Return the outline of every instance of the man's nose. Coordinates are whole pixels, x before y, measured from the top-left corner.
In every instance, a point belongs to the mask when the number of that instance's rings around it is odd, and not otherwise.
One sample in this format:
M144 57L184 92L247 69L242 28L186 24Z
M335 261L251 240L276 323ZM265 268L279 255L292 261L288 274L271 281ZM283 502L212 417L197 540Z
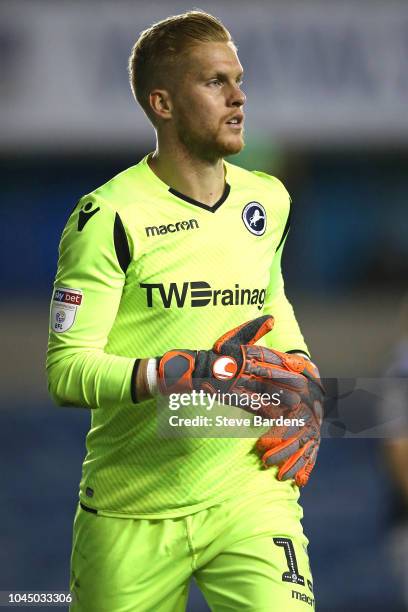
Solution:
M233 106L240 107L244 105L246 101L246 96L239 86L235 86L232 92L230 100L230 104Z

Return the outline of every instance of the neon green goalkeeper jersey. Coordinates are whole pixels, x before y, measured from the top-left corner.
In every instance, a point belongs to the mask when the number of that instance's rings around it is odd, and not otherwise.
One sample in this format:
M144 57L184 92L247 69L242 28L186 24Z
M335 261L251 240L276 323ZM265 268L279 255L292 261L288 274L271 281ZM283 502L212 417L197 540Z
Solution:
M215 504L241 491L275 491L279 498L297 499L299 493L293 483L276 481L276 469L265 470L254 448L255 438L232 438L162 437L157 432L157 408L155 399L138 402L133 389L137 359L159 356L171 349L209 349L218 337L237 325L264 314L275 316L275 329L259 342L282 351L308 351L291 307L285 295L281 269L281 255L289 225L290 197L279 180L259 172L250 172L225 162L226 186L221 199L212 207L200 203L174 190L160 180L149 167L146 158L81 199L68 221L61 238L58 267L52 298L47 366L50 392L58 404L91 407L91 427L86 440L87 448L80 487L80 502L102 514L141 517L168 517L185 515Z

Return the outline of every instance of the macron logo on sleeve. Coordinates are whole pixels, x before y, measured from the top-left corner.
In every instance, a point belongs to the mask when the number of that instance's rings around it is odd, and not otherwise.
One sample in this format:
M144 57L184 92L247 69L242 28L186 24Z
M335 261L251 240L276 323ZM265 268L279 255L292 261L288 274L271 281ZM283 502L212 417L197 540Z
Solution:
M100 209L100 207L94 208L96 209L91 210L93 205L91 201L82 206L79 212L78 219L78 231L81 232L84 228L87 223Z

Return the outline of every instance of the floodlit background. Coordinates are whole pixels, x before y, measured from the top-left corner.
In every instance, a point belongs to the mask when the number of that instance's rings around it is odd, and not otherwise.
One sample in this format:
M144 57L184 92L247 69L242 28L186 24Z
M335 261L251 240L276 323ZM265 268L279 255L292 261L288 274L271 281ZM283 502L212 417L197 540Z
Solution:
M141 30L160 19L193 7L183 2L89 1L1 0L0 5L0 87L1 299L0 522L2 534L0 550L0 590L67 590L71 531L89 416L87 410L54 408L47 395L44 371L48 308L60 234L77 199L128 166L136 163L155 146L151 127L131 97L126 69L130 48ZM235 163L274 174L284 181L293 198L293 222L284 259L287 292L293 302L312 353L324 375L348 378L379 377L398 338L397 313L408 275L408 6L406 2L359 0L252 2L204 1L199 6L221 18L235 37L246 73L244 87L247 94L247 147ZM383 466L380 441L360 431L358 436L324 439L314 476L302 496L318 609L323 612L403 611L401 589L393 571L392 534L396 526L397 495ZM199 612L208 609L193 585L188 609Z

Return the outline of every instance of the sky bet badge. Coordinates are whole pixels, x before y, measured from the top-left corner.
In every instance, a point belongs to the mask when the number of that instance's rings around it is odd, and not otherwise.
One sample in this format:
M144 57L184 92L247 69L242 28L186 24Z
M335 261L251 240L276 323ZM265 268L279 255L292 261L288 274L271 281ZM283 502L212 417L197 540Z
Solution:
M247 204L244 208L242 214L242 218L245 225L248 230L253 234L259 236L264 234L266 227L266 212L263 206L258 202L253 201Z
M65 332L71 328L75 320L77 310L81 305L83 296L81 290L62 288L56 288L53 295L51 313L51 318L50 318L52 330L57 333Z

